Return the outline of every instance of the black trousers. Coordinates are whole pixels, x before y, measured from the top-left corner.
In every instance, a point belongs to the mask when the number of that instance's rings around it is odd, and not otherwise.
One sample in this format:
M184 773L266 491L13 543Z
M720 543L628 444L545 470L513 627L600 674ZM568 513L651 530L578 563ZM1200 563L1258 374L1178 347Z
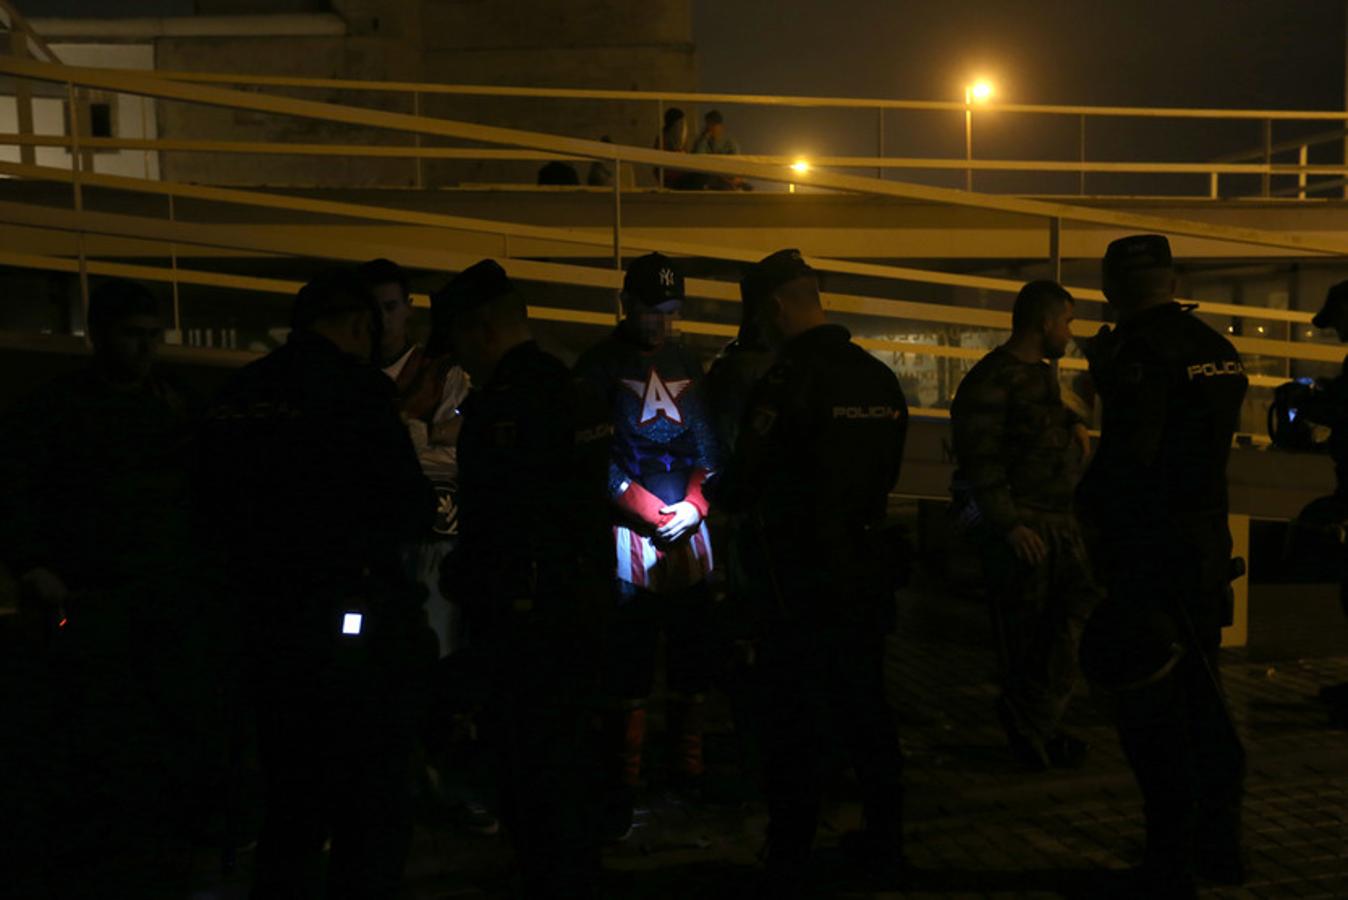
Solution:
M654 688L658 642L662 630L667 639L667 662L666 683L670 692L687 697L704 694L712 687L718 661L710 586L704 581L683 590L666 593L650 592L619 581L615 588L616 605L609 622L603 654L602 687L607 698L620 701L639 701L649 697Z
M393 898L399 895L413 827L410 793L412 753L418 728L425 667L359 653L302 666L293 658L262 668L257 683L258 742L263 775L265 813L256 856L252 897L256 900L304 900L308 898ZM323 874L323 848L331 840L325 881ZM425 645L410 650L430 652Z
M1245 771L1245 753L1226 706L1218 665L1224 588L1214 584L1200 591L1203 581L1198 563L1165 565L1141 557L1132 568L1115 567L1108 581L1110 603L1123 608L1161 610L1174 622L1174 634L1186 650L1170 673L1152 684L1112 694L1120 741L1143 795L1148 863L1164 869L1184 870L1198 855L1228 857L1238 852L1241 839L1241 809Z
M1226 857L1239 851L1241 836L1241 806L1245 769L1245 751L1229 720L1217 679L1216 657L1220 633L1205 635L1202 648L1210 669L1197 652L1187 651L1170 675L1155 684L1118 696L1117 721L1121 743L1143 795L1148 862L1164 867L1184 867L1195 853Z
M823 759L826 742L835 739L842 743L862 787L866 829L882 840L891 840L899 851L902 759L896 726L885 695L883 676L884 635L861 627L795 627L761 641L755 689L759 698L766 791L769 807L769 864L796 865L808 859L817 828L824 785Z
M481 721L482 735L492 759L502 821L516 851L522 877L523 896L529 900L582 900L593 896L599 868L599 849L595 821L601 786L596 736L593 727L595 668L590 638L566 624L522 621L476 630L481 642L470 650L490 674L488 695Z

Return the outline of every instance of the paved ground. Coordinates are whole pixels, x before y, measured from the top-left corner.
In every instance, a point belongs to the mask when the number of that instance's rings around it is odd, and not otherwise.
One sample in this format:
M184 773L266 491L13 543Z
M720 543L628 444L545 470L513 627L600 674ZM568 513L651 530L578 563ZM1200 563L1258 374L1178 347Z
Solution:
M890 648L889 679L903 728L908 768L908 849L916 874L910 891L902 894L868 894L846 889L847 873L833 866L830 849L839 833L857 825L858 812L848 780L839 778L821 835L820 878L832 885L826 894L843 897L1100 897L1109 874L1138 860L1142 838L1138 796L1106 719L1082 695L1069 714L1069 726L1094 745L1089 765L1079 772L1026 775L1012 767L992 715L994 661L986 617L977 600L912 591L902 602L901 627ZM1242 653L1227 651L1221 663L1251 761L1246 819L1252 878L1245 888L1204 891L1211 897L1348 897L1348 732L1332 730L1314 695L1321 685L1348 680L1348 656L1255 663ZM765 815L737 766L738 746L723 715L708 743L720 802L707 806L687 806L659 787L658 768L636 833L624 844L607 850L608 896L648 898L742 897L752 889ZM422 824L409 873L410 891L416 898L496 898L510 895L509 858L499 839L471 837L444 826ZM198 897L240 897L247 859L235 877L204 890Z

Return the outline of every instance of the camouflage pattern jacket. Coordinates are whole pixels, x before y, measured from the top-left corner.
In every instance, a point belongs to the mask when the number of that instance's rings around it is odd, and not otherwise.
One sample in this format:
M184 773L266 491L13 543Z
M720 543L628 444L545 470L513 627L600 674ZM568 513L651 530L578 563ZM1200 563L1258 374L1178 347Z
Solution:
M1076 426L1084 424L1078 415L1064 405L1057 379L1048 363L1025 363L1001 346L988 354L970 371L959 386L951 410L954 452L959 466L953 489L957 503L974 504L982 524L1002 534L1042 513L1070 512L1082 465L1081 453L1073 438Z

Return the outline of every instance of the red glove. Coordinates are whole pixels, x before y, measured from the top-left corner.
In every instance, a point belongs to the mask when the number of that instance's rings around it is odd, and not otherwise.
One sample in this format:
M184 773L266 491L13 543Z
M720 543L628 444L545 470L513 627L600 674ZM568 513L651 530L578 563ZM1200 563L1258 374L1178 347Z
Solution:
M615 503L622 509L636 518L654 528L659 528L669 520L670 516L659 511L667 504L634 481L629 481L626 489L615 499Z
M684 500L697 508L701 517L705 519L709 511L709 502L704 496L702 487L708 476L708 472L703 469L696 469L691 475Z

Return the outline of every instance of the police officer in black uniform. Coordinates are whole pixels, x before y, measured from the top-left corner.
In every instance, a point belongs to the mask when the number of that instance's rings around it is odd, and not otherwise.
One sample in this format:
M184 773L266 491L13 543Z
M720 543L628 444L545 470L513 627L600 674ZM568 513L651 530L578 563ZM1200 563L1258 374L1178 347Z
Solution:
M435 498L396 410L393 385L371 362L378 340L379 317L368 289L352 269L324 272L299 291L293 309L291 334L283 347L238 372L210 409L201 435L203 500L227 552L237 595L243 598L257 709L259 749L264 778L265 816L255 862L253 898L341 897L390 898L397 896L411 839L409 776L420 694L435 653L435 637L425 623L421 593L404 576L398 550L430 529ZM331 840L325 892L322 885L324 844Z
M895 625L894 579L875 532L885 519L887 498L898 476L907 428L907 405L893 371L851 342L847 329L825 321L817 276L796 250L782 250L762 260L754 269L764 294L758 318L769 340L780 349L777 361L752 392L731 463L713 488L713 501L752 517L759 536L750 565L759 640L757 667L761 683L764 763L770 816L764 897L788 897L798 893L815 834L822 796L819 743L835 731L845 746L863 788L864 830L846 841L870 873L894 878L901 864L901 757L896 728L885 698L882 671L884 636Z
M1229 597L1232 541L1228 526L1226 465L1248 383L1232 344L1174 301L1175 278L1169 243L1162 235L1140 235L1117 240L1109 246L1103 262L1103 292L1118 316L1117 329L1104 328L1088 349L1091 374L1104 404L1101 443L1079 489L1081 515L1094 536L1094 561L1108 595L1088 624L1082 648L1083 673L1113 697L1121 743L1143 794L1147 837L1146 855L1135 888L1157 896L1192 896L1195 875L1228 884L1242 880L1240 823L1245 754L1226 707L1218 675L1217 654Z
M1314 390L1309 390L1297 409L1298 420L1317 423L1331 428L1328 449L1335 466L1336 486L1333 496L1316 500L1297 518L1304 523L1333 522L1336 526L1348 521L1348 358L1344 359L1343 369L1337 377L1321 381ZM1323 329L1333 329L1341 343L1348 343L1348 281L1341 281L1330 287L1322 306L1312 320L1313 326ZM1330 707L1332 720L1338 725L1348 725L1348 681L1322 688L1319 698ZM1340 598L1343 611L1348 614L1348 548L1339 548L1338 559L1341 584Z
M566 366L531 340L525 302L498 263L485 259L456 276L433 300L447 322L454 350L476 386L463 407L463 427L458 441L460 542L442 570L446 594L463 602L471 667L486 681L487 699L482 726L495 758L501 817L515 845L522 869L525 898L582 898L592 896L599 862L593 815L599 781L588 726L595 688L599 614L606 606L612 567L605 487L611 429L603 403L572 378Z
M706 404L722 448L734 448L745 407L752 389L772 365L775 355L757 319L757 310L763 294L761 274L756 267L740 281L741 322L736 338L724 346L709 368L704 389Z

